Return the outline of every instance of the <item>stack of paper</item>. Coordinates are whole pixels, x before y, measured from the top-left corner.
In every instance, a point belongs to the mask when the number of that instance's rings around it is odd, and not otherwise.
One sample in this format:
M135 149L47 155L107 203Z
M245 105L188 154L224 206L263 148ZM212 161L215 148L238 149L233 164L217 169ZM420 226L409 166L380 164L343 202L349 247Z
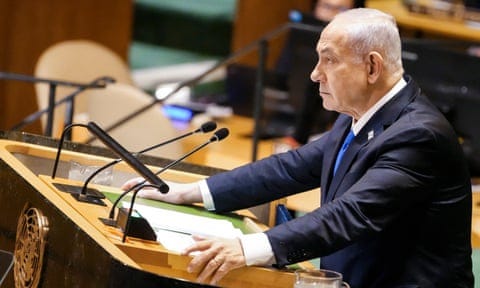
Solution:
M135 204L134 209L143 217L147 220L157 234L157 240L167 249L180 252L194 242L190 235L196 235L204 237L234 238L243 235L241 231L233 226L230 221L219 219L215 219L159 208L139 204ZM123 202L124 207L129 207L129 203Z

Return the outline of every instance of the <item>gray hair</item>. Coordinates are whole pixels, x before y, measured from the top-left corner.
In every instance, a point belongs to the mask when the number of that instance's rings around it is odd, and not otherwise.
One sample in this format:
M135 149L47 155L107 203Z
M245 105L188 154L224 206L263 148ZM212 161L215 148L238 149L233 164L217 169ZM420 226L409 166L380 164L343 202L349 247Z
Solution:
M347 45L351 45L355 55L357 55L359 62L363 62L370 51L376 51L384 57L386 69L392 72L403 71L401 56L401 41L397 25L395 19L390 15L374 9L363 8L351 9L337 15L332 22L341 21L346 24Z

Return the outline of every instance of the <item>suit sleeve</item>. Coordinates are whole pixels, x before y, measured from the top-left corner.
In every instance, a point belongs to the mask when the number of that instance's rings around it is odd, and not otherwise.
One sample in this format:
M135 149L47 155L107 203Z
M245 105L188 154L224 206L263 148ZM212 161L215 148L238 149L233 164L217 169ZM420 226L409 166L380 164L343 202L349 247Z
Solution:
M321 173L321 165L323 158L323 148L326 135L320 139L296 150L274 155L267 158L238 168L233 170L212 176L207 179L208 186L212 194L217 212L233 211L250 207L288 196L297 193L320 187Z

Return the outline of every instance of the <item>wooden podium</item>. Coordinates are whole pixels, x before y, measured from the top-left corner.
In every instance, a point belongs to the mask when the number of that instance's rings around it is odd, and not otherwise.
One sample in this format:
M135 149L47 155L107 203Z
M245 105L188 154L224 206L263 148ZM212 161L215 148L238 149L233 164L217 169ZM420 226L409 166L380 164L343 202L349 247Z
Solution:
M106 206L93 205L76 201L70 194L58 191L51 182L75 183L67 179L70 160L87 165L102 165L117 157L105 149L65 142L56 179L50 179L58 143L53 139L16 132L6 133L0 132L0 202L2 206L0 214L0 249L14 252L14 267L3 282L6 287L206 287L199 283L195 283L196 275L187 272L186 268L191 258L165 249L157 242L128 237L126 243L121 241L121 231L103 224L98 218L107 217L112 203L106 199ZM231 272L218 284L222 287L293 287L294 278L293 271L259 267L245 267ZM193 181L221 170L181 163L179 170L171 170L162 174L162 179L183 182ZM119 187L125 180L137 175L127 166L122 163L114 167L112 187L96 186L99 190L110 193L120 193ZM171 161L164 159L145 157L141 160L149 165L154 172Z

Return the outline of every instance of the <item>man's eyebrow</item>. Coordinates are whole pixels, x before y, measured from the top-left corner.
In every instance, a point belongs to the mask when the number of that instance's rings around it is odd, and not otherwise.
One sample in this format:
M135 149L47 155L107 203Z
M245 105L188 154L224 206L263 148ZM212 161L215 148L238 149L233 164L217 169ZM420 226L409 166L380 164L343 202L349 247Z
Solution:
M319 50L319 54L327 53L328 52L332 52L332 51L331 47L327 47L329 46L325 47L324 47Z

